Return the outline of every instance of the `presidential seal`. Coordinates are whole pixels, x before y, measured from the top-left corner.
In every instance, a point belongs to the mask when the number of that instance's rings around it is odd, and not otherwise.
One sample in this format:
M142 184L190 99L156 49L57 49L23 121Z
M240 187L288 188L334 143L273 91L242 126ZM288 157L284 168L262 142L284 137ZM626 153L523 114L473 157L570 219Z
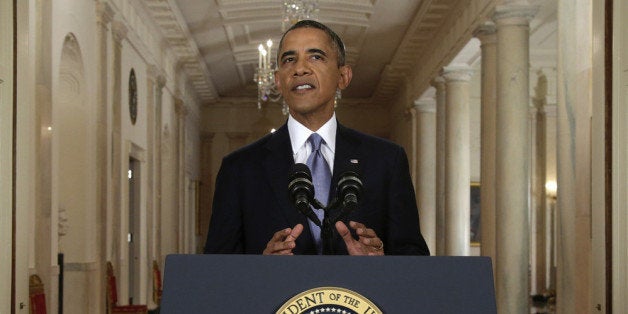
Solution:
M282 307L275 313L280 314L324 314L328 313L341 314L379 314L383 312L369 300L363 296L353 291L347 289L336 287L320 287L305 291L295 296L282 305Z

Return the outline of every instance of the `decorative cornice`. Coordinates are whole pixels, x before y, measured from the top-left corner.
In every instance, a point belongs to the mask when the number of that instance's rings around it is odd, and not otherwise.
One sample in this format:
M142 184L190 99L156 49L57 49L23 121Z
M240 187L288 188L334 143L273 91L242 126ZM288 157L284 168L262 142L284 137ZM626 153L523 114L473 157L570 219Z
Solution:
M202 102L208 102L215 101L218 97L217 92L212 82L210 73L205 63L181 13L176 5L172 1L154 0L144 0L148 12L153 17L154 23L160 27L160 31L163 35L164 44L169 47L177 59L176 63L187 78Z
M414 87L410 98L418 98L429 85L432 78L438 75L443 66L447 65L473 36L473 32L486 20L494 9L497 0L456 1L448 0L446 1L422 1L423 5L419 9L415 19L409 27L406 35L391 63L389 71L398 74L393 78L388 78L385 71L382 80L383 84L400 86L400 80L406 80ZM383 94L379 90L375 96L380 97L393 96ZM392 93L397 93L396 88Z

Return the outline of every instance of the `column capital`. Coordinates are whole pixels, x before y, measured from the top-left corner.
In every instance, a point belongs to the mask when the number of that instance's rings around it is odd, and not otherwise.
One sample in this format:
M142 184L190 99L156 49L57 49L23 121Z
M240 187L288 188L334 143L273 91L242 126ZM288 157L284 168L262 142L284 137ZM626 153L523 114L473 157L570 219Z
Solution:
M433 97L423 97L414 101L414 107L418 112L423 113L435 113L436 111L436 99Z
M159 90L163 89L165 87L167 80L164 75L158 75L156 79L157 85Z
M96 5L96 15L97 23L102 24L100 25L105 26L110 23L115 15L115 13L111 6L108 2L97 2Z
M441 75L434 78L430 81L430 85L432 86L437 90L439 90L439 88L444 88L444 85L446 82L445 78Z
M214 137L216 133L214 132L208 132L204 131L202 132L201 133L201 139L203 142L207 142L211 143L212 142Z
M445 66L442 71L442 76L445 78L447 82L469 82L474 72L472 68L465 64L454 64L456 65Z
M121 43L127 37L128 29L125 24L119 21L113 21L112 24L113 37L115 42L117 43Z
M487 44L492 44L496 42L496 28L495 23L491 21L487 21L481 25L475 30L474 35L476 37L479 39L482 45Z
M155 83L156 83L159 90L161 90L165 85L166 80L163 71L156 66L157 65L152 65L152 64L148 66L147 73L149 77L149 78L154 79Z
M188 109L185 105L184 101L183 100L179 98L175 98L174 106L175 108L175 112L177 116L182 117L187 115L189 110Z
M228 139L233 140L241 140L245 139L249 136L249 132L236 131L234 132L227 132L225 133Z
M493 15L493 20L497 23L504 25L528 25L530 21L537 13L539 9L539 5L530 5L523 2L514 2L516 3L511 3L497 6Z

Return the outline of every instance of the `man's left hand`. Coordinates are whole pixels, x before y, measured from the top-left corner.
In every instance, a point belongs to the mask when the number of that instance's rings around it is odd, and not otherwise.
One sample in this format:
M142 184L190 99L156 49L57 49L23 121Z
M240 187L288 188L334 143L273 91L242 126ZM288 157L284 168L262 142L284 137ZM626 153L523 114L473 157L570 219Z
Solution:
M384 255L383 242L377 235L373 229L368 228L363 224L353 221L349 221L349 226L357 232L358 240L354 239L348 227L341 221L337 221L335 226L339 234L345 242L349 255L361 255L380 256Z

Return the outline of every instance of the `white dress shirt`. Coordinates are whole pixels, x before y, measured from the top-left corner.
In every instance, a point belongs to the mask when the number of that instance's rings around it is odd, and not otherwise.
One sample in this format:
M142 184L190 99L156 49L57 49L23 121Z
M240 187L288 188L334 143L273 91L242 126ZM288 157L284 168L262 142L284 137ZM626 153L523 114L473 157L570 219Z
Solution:
M332 117L322 126L314 132L303 125L291 116L289 115L287 124L295 163L301 163L305 164L313 149L307 140L312 133L317 133L323 138L324 143L321 147L321 151L325 159L330 167L330 171L333 176L333 171L335 151L335 146L337 123L334 112Z

